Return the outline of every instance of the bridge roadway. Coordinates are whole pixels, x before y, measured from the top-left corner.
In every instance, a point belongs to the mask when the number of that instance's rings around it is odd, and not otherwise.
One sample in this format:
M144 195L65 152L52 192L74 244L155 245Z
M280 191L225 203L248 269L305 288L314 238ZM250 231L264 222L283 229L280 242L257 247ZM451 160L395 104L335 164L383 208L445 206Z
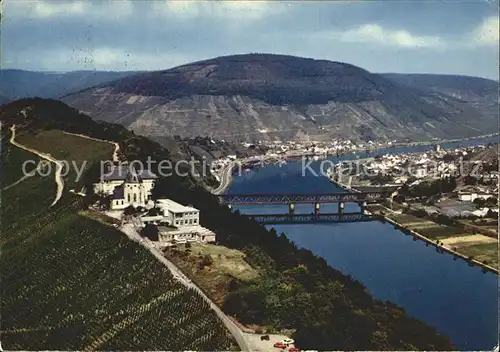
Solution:
M357 192L314 194L225 194L219 195L220 203L233 205L254 204L291 204L312 203L316 204L325 203L340 203L353 202L357 203L370 202L378 202L390 197L390 191L372 191L370 192Z
M289 224L312 223L341 223L364 222L378 220L372 216L368 216L363 213L322 213L316 214L312 213L310 214L245 214L249 217L262 224Z

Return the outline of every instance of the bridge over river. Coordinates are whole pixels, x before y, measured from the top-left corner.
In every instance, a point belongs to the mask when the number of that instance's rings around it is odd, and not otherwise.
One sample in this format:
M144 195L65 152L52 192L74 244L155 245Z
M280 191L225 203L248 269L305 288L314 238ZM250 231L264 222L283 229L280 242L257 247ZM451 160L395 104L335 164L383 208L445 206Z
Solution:
M327 222L347 222L370 221L375 219L365 213L365 206L369 203L378 203L383 201L391 196L393 190L389 189L382 190L359 191L338 193L310 194L224 194L218 196L221 203L229 206L238 205L248 205L252 204L265 205L288 205L288 213L276 214L245 214L259 222L267 224L294 223ZM314 211L309 214L301 214L295 213L295 204L310 204L314 205ZM338 204L338 213L320 213L321 204L327 204L334 203ZM345 203L357 203L360 207L362 211L355 213L344 213L344 209Z

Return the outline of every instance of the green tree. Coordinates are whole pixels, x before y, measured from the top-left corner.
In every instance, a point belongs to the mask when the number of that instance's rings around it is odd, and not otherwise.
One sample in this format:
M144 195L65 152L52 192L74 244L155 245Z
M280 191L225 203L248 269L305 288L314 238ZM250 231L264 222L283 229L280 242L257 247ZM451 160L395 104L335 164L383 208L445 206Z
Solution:
M464 184L467 185L477 185L478 181L477 178L470 175L468 175L464 177Z
M201 261L198 266L200 270L204 269L204 267L209 266L211 266L213 264L213 260L211 256L207 254L208 255L205 255Z
M491 197L486 199L485 204L486 207L498 207L498 199L495 197Z
M141 230L141 236L142 236L149 239L153 241L158 241L159 239L159 231L157 226L153 224L149 223Z
M484 199L480 198L475 198L477 199L474 199L473 203L475 204L477 208L483 208L485 206L486 202Z
M132 205L130 205L124 209L124 215L128 215L127 216L135 214L136 210L135 209Z

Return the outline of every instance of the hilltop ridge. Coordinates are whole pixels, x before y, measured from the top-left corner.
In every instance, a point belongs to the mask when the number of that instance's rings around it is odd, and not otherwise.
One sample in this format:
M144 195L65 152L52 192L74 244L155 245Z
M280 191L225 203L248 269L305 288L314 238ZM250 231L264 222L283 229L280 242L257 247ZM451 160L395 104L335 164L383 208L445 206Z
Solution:
M66 72L44 72L15 69L0 69L0 94L11 100L30 97L51 98L58 98L68 93L91 87L130 75L140 73L140 71L105 71L85 70Z
M207 136L228 140L310 139L325 140L336 137L358 140L419 140L461 138L490 133L496 123L494 116L469 102L431 90L408 85L347 63L271 54L245 54L219 57L183 65L167 70L143 73L119 79L67 95L62 100L96 119L119 123L140 134L151 136L178 135L184 137Z

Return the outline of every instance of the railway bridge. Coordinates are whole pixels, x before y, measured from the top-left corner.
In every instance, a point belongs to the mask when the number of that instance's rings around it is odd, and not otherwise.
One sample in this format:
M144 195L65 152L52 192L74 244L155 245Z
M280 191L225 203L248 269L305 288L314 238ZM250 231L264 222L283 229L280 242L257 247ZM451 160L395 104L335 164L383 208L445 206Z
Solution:
M365 215L365 206L370 203L377 203L391 197L391 190L380 190L378 191L361 191L337 193L311 194L227 194L219 195L220 202L229 206L236 205L261 204L262 205L288 205L288 214L246 214L251 217L260 222L268 224L275 223L333 222L342 222L365 221L372 219ZM295 214L295 204L312 204L314 207L314 212L307 214ZM328 204L331 203L338 203L338 213L320 213L321 204ZM357 203L362 210L358 213L344 213L345 203Z

